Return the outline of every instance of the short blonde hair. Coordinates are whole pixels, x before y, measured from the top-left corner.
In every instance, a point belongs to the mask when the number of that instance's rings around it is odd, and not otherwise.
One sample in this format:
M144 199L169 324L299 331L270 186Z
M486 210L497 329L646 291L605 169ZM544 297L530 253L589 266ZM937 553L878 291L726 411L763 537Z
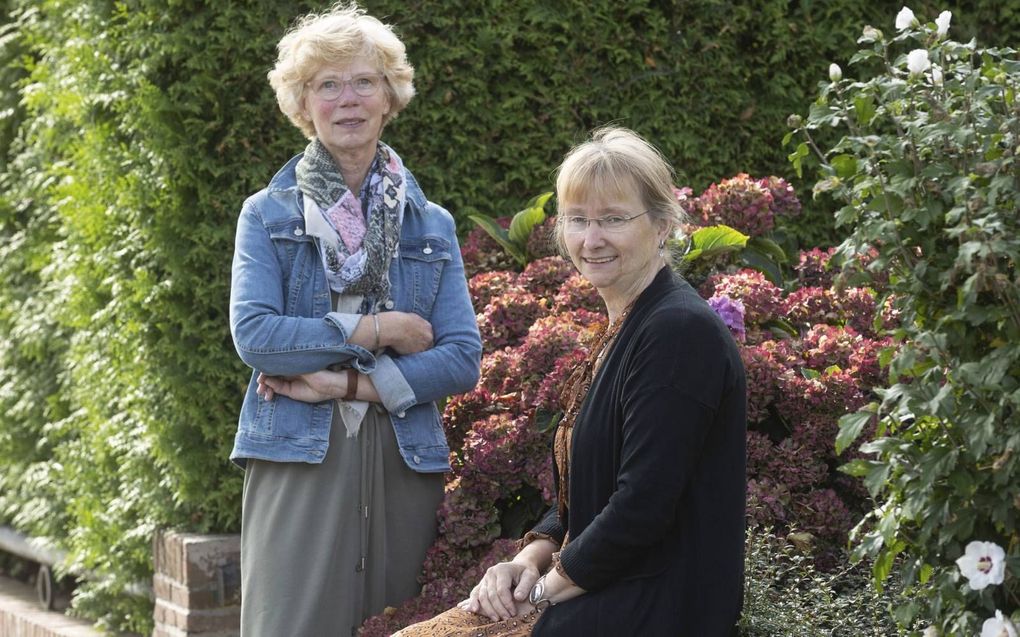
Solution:
M269 81L275 92L280 109L309 139L315 136L314 124L304 116L302 105L306 94L306 84L322 68L329 65L344 66L361 56L373 62L385 77L384 86L389 98L390 110L382 117L384 126L404 109L415 94L413 83L414 69L407 59L404 45L389 26L366 13L354 3L348 4L340 2L323 14L312 13L301 17L278 43L278 58L275 66L268 74Z
M687 220L674 191L675 172L660 151L633 131L621 127L607 126L593 131L590 139L574 147L566 156L558 169L556 181L557 205L561 208L568 203L582 202L595 198L607 198L627 192L636 192L653 221L666 221L670 234L677 232ZM566 254L563 233L562 215L558 215L554 236L562 254Z

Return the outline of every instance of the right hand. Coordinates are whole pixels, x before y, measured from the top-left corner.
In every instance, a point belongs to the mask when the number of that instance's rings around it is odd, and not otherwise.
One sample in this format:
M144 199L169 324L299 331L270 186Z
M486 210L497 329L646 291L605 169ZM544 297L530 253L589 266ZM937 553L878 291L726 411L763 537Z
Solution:
M493 621L508 619L519 615L524 610L530 607L526 601L531 588L541 575L536 567L515 562L501 562L489 568L479 583L472 590L468 599L457 605L464 610L484 615Z
M393 311L377 314L380 322L381 344L388 346L398 354L405 355L424 351L434 346L432 325L425 319L414 313Z
M325 370L290 377L280 376L270 376L263 373L259 373L257 391L265 400L270 401L278 394L303 402L314 403L341 397L346 389L346 384L341 391L338 384L346 378L339 372Z

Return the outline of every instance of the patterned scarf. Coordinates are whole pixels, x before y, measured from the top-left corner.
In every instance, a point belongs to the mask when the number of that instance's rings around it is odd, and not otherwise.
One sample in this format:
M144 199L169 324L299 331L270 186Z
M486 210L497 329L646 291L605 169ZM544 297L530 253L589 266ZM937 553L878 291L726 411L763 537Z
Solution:
M565 413L557 427L554 439L554 456L558 477L558 512L560 520L565 523L568 505L572 435L576 418L596 376L621 327L629 314L632 306L628 306L615 323L607 325L596 337L583 364L575 368L564 384L561 396L561 405Z
M315 204L333 231L320 238L321 254L331 289L339 294L360 295L380 302L389 298L390 286L388 275L391 259L397 247L406 193L406 184L401 160L391 148L379 141L377 153L362 190L367 204L367 212L362 207L362 199L348 188L333 157L318 139L312 139L296 168L297 185L306 198Z

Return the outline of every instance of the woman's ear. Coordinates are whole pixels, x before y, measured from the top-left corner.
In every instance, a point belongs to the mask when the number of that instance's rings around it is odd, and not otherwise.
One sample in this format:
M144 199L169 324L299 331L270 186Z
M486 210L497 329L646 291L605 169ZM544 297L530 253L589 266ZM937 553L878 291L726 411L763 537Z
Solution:
M657 236L659 243L666 241L672 232L672 224L666 219L657 219Z

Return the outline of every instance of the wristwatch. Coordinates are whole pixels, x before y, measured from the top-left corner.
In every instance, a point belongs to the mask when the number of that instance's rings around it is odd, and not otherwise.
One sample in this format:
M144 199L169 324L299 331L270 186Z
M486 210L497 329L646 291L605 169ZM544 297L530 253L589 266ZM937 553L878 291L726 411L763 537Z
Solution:
M545 594L545 581L546 575L542 575L532 588L529 594L529 603L533 605L539 612L543 611L550 606L555 605Z

